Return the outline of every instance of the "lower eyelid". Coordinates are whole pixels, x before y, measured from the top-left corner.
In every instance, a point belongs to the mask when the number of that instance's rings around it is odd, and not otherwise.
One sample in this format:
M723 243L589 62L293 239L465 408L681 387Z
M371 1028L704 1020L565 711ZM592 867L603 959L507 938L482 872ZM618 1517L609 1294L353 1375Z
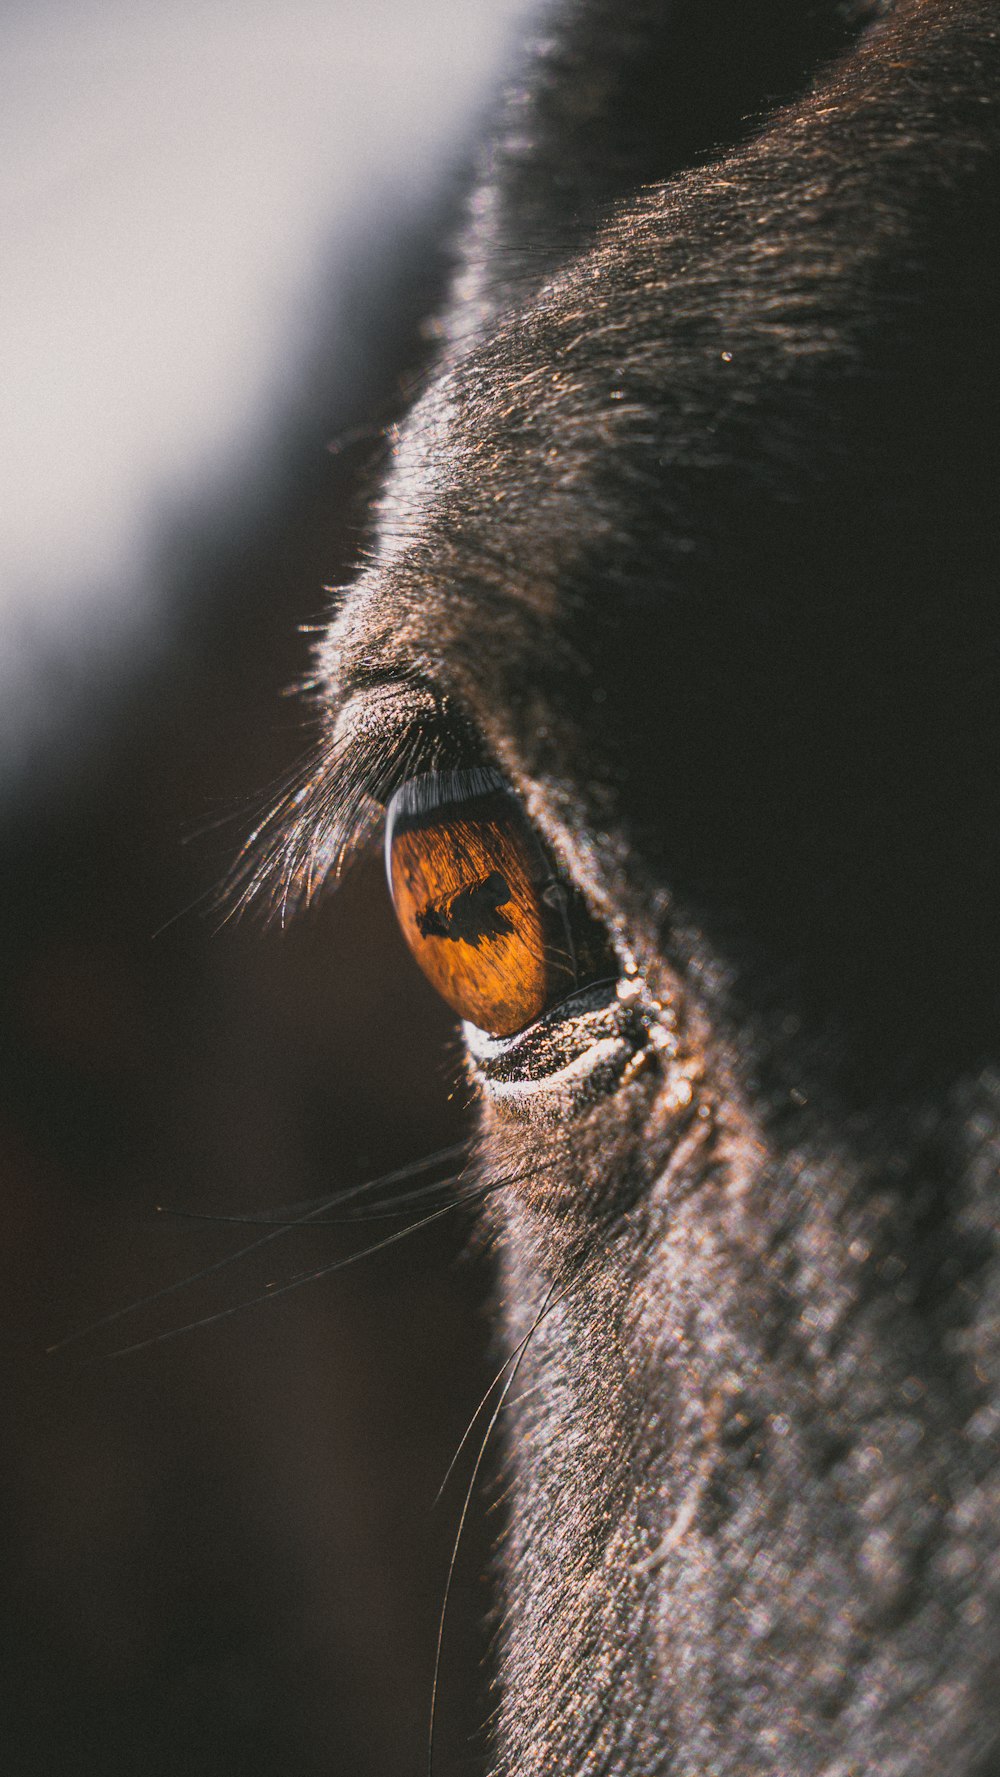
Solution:
M632 1046L618 1036L599 1040L553 1073L537 1078L485 1079L484 1087L492 1098L512 1100L526 1099L576 1087L586 1087L586 1096L593 1096L597 1076L606 1075L600 1082L605 1090L610 1090L621 1081L634 1052Z
M619 997L619 981L606 980L579 992L513 1038L494 1039L467 1022L462 1025L465 1042L480 1083L490 1097L516 1099L579 1086L590 1092L609 1089L618 1083L639 1047L639 1033L633 1016Z

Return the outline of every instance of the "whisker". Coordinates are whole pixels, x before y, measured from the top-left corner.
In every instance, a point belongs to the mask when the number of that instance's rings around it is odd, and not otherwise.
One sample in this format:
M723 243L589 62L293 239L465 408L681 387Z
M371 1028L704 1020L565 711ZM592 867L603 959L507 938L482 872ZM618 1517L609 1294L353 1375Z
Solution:
M402 1214L417 1201L451 1190L461 1179L463 1173L456 1173L385 1200L375 1209L362 1209L340 1216L317 1216L309 1222L310 1228L330 1226L347 1226L378 1219L387 1219ZM288 1210L257 1216L208 1212L166 1205L156 1205L157 1214L177 1219L202 1223L257 1227L292 1228L302 1226L301 1205L290 1206ZM324 1198L318 1208L328 1207L332 1199Z
M385 1237L336 1261L310 1271L300 1273L286 1282L192 1321L85 1361L85 1367L132 1355L154 1346L219 1323L264 1302L271 1302L309 1283L321 1280L381 1251L440 1219L465 1203L477 1199L478 1194L471 1193L464 1197L457 1197L447 1204Z
M452 1457L432 1505L432 1510L439 1504L462 1453L465 1448L479 1418L495 1389L512 1363L518 1362L538 1323L536 1322L507 1356L486 1390L472 1416ZM567 1294L570 1286L550 1303L553 1308ZM505 1184L517 1181L504 1180Z
M510 1393L531 1340L551 1308L568 1293L568 1288L553 1300L554 1282L548 1292L538 1314L516 1353L516 1358L491 1415L475 1461L466 1491L448 1566L444 1595L439 1621L432 1682L427 1757L427 1777L433 1777L435 1731L445 1625L459 1549L464 1531L474 1490L491 1436Z
M55 1355L81 1340L205 1279L242 1260L288 1232L314 1224L326 1212L335 1206L354 1200L382 1186L399 1184L436 1164L468 1155L469 1142L457 1144L370 1181L320 1200L316 1208L307 1209L302 1215L274 1226L256 1239L202 1268L75 1330L46 1348L46 1355Z

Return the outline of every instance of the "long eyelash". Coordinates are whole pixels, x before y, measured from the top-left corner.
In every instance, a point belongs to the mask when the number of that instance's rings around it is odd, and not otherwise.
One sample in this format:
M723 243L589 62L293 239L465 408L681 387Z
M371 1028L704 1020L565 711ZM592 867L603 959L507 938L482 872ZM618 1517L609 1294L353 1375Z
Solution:
M369 848L382 824L385 802L404 781L437 768L455 748L447 743L448 725L438 704L422 687L372 683L344 705L338 721L291 776L275 802L246 841L216 900L226 919L240 914L252 903L262 904L268 917L283 924L326 885L339 879L351 858ZM401 705L411 707L410 720L400 721Z
M382 808L370 793L368 772L363 772L356 748L346 741L341 748L320 745L303 763L293 781L248 838L220 891L218 903L226 918L243 913L251 903L263 904L267 917L284 925L297 909L309 903L324 884L340 877L348 859L370 845L382 819Z

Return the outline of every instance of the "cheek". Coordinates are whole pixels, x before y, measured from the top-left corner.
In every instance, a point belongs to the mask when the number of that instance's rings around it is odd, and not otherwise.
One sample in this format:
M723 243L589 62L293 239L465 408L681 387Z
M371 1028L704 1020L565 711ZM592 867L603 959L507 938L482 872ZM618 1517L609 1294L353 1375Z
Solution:
M579 1052L575 1066L537 1079L528 1089L498 1089L474 1067L472 1074L481 1092L487 1163L521 1203L529 1205L546 1219L557 1217L569 1238L589 1239L600 1226L645 1201L649 1216L671 1215L673 1201L701 1188L706 1176L742 1184L760 1164L760 1146L753 1136L734 1057L710 1028L708 1017L675 970L659 958L647 963L644 974L619 982L612 1022L628 1007L628 1019L618 1023L632 1038L631 1058L607 1062L609 1012L604 1008L571 1021L592 1030L593 1041Z

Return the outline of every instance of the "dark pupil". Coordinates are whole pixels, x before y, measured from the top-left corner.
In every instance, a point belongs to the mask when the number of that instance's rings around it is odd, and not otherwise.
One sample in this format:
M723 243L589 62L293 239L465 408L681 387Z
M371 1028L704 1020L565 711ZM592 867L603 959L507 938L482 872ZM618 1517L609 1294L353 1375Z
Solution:
M511 899L511 892L505 877L498 871L493 871L480 882L461 890L450 899L436 906L429 904L416 915L416 925L423 937L433 936L467 943L477 948L483 938L490 939L513 933L514 925L498 910Z

